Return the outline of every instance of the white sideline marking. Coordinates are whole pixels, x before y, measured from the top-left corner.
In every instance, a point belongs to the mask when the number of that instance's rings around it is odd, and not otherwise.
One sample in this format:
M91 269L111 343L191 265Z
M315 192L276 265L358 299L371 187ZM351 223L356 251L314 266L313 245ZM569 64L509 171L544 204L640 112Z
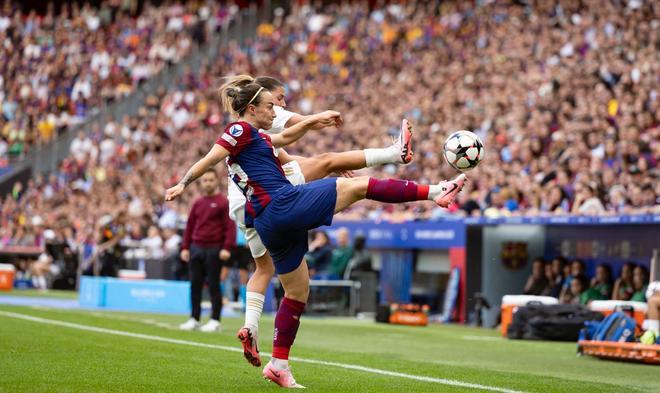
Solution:
M13 318L53 325L94 332L160 342L221 350L242 353L242 349L227 346L190 341L110 329L56 320L52 320L13 312L0 311L0 315ZM505 393L521 393L521 392L498 387L476 384L441 378L422 376L397 372L350 364L331 362L319 360L294 357L289 358L297 362L329 366L375 374L426 382L458 387L468 388ZM271 358L271 354L262 352L261 355Z
M96 317L123 321L136 322L168 329L173 330L179 330L177 325L172 324L158 321L153 319L149 319L129 317L120 315L113 315L105 313L97 312L90 312L89 314Z
M482 341L503 341L501 338L497 337L487 336L469 335L465 335L461 337L465 340Z

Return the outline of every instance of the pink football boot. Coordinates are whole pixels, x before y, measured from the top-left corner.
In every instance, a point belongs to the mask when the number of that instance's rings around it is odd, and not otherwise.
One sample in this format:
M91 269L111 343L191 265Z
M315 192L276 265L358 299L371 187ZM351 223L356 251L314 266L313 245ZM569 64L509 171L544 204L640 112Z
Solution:
M282 387L287 388L306 388L303 386L298 384L295 380L291 372L290 368L282 370L278 370L270 361L264 368L263 373L264 378L269 380L277 384Z
M462 174L453 179L454 180L440 182L439 184L442 188L442 192L433 199L440 207L447 208L451 204L456 196L462 189L466 178L466 174Z

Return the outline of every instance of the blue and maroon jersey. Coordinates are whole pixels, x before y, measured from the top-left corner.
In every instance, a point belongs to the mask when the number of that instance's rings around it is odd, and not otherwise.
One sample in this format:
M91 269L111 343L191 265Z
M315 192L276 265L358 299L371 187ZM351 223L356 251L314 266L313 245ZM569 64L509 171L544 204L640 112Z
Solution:
M231 155L226 159L230 177L241 190L247 199L246 208L246 215L256 218L271 200L274 194L284 186L291 186L290 182L286 179L279 160L276 155L269 135L262 133L256 128L245 122L235 122L228 125L222 135L217 139L216 143L229 151Z

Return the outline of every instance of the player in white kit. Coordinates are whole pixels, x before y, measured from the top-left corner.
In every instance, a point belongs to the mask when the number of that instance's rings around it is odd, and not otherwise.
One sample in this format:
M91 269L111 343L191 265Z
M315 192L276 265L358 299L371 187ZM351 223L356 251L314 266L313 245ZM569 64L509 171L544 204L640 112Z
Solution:
M244 231L247 243L256 264L256 270L247 283L245 325L238 331L238 337L243 346L245 358L257 368L261 365L258 348L258 326L265 298L264 294L275 272L274 264L259 236L254 228L245 228L245 206L246 200L238 185L248 176L237 166L232 166L227 168L229 173L228 192L230 215L237 223L240 230ZM399 137L392 145L386 148L358 150L338 153L326 153L308 158L288 155L282 148L276 152L288 181L295 185L323 178L333 173L338 173L387 164L406 164L412 162L412 150L411 146L412 128L404 119ZM270 130L264 130L268 134L279 134L286 128L305 120L305 116L286 110L284 83L272 77L253 77L246 75L238 75L227 80L220 89L221 94L227 88L239 88L251 83L257 83L272 94L275 99L275 107L276 117ZM232 108L224 108L232 113Z

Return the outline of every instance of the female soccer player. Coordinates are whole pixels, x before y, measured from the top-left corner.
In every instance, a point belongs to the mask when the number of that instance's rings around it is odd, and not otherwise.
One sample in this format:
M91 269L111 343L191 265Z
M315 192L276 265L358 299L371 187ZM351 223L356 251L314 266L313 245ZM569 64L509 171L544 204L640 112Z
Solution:
M334 214L364 198L389 203L400 203L422 200L432 200L442 207L447 207L464 185L465 176L461 175L455 179L434 185L419 185L413 182L401 180L381 180L368 177L344 178L329 178L294 186L286 178L273 148L284 146L301 136L313 125L339 117L338 112L328 111L315 115L280 134L270 135L261 133L258 129L270 129L275 118L273 95L257 84L251 84L239 89L228 89L224 98L230 102L233 109L240 116L239 121L229 124L206 156L194 164L179 183L166 191L166 200L172 200L182 194L186 187L207 169L228 157L230 165L237 165L247 175L239 185L247 199L246 208L246 226L254 226L272 256L277 273L285 291L285 296L275 318L275 333L272 358L263 371L263 376L283 387L299 387L292 375L288 362L289 351L295 339L309 291L309 276L304 256L307 251L307 231L323 225L330 225Z
M295 185L323 178L333 173L354 170L386 164L405 164L412 161L411 136L412 132L408 122L404 119L399 137L393 145L387 148L358 150L338 153L325 153L309 158L289 156L283 149L278 149L278 157L283 166L284 172L288 180ZM231 180L228 184L228 196L230 203L230 214L244 233L256 265L256 270L247 283L245 323L237 335L243 346L245 359L257 368L261 365L258 347L258 326L264 303L266 289L275 272L272 260L255 229L245 227L245 197L235 182ZM254 78L248 75L229 77L220 89L220 96L225 96L228 89L239 89L251 83L256 83L272 94L274 99L276 117L271 128L263 133L274 134L282 132L286 126L294 126L308 117L286 110L285 92L283 83L275 78L264 76ZM230 165L228 169L230 178L241 178L242 174ZM238 118L229 101L223 100L225 110Z

